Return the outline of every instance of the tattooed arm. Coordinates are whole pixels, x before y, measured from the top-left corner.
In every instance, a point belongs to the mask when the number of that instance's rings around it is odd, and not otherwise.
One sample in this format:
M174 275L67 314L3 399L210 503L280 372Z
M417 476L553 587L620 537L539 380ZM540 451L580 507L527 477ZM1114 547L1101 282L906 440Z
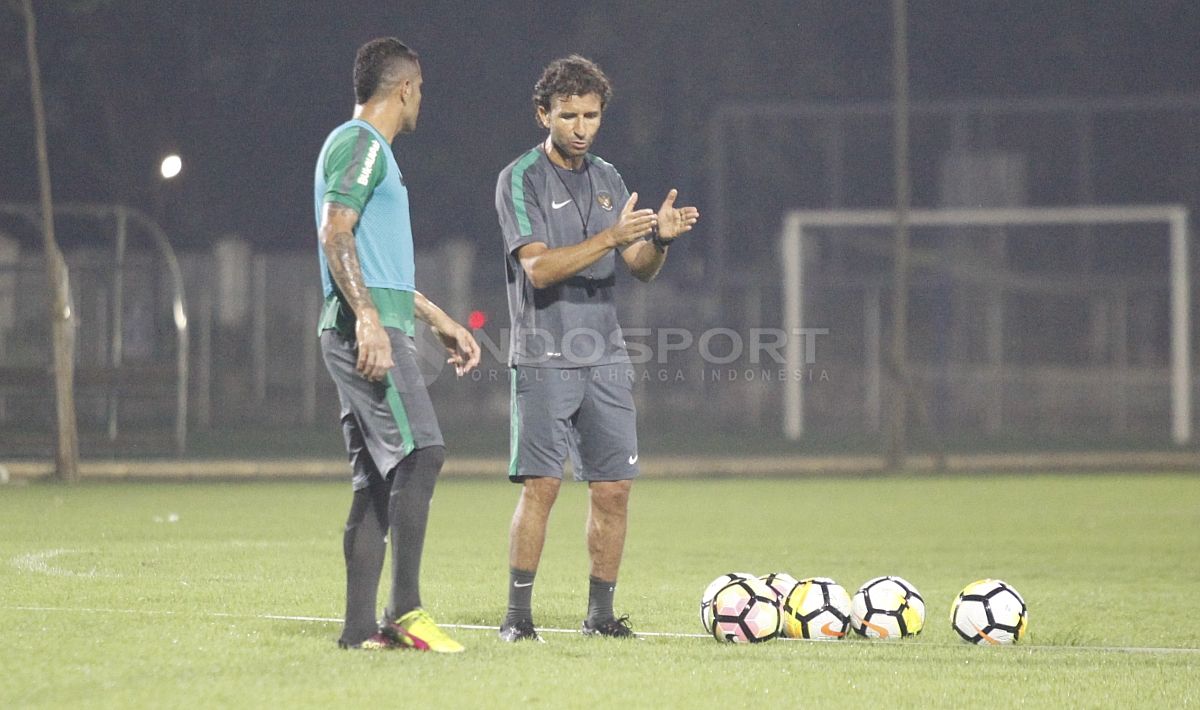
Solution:
M321 225L319 231L320 243L329 265L330 273L345 302L353 311L356 317L355 333L358 351L357 370L366 378L373 381L382 380L390 368L394 366L390 341L380 321L378 313L365 284L356 250L354 229L360 216L356 210L336 202L326 202L323 207Z

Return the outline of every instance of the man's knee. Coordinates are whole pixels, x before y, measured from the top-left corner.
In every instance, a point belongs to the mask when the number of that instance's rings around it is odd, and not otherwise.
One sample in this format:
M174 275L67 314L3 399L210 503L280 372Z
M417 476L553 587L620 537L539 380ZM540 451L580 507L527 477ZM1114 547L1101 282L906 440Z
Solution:
M445 460L445 448L441 444L415 449L402 459L389 474L388 478L392 483L392 495L396 494L399 490L407 486L414 480L429 483L435 480L440 473Z
M562 482L560 478L548 477L525 478L523 483L522 496L524 503L548 510L555 502Z
M632 481L625 480L623 481L599 481L590 483L590 499L593 508L606 513L622 513L627 509Z
M412 452L413 455L419 455L421 459L420 464L422 466L440 472L445 460L445 447L442 445L435 445L417 449Z

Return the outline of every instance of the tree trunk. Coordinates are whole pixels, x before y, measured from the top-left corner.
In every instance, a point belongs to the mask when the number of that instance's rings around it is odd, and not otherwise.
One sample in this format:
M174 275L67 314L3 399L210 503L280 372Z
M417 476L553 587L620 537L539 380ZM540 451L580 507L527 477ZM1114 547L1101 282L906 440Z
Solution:
M75 482L79 479L78 439L73 386L74 323L65 261L55 239L53 212L44 109L41 87L40 67L37 54L35 19L31 0L22 0L21 6L26 24L26 45L35 128L42 228L51 307L52 345L57 427L56 476L60 481Z

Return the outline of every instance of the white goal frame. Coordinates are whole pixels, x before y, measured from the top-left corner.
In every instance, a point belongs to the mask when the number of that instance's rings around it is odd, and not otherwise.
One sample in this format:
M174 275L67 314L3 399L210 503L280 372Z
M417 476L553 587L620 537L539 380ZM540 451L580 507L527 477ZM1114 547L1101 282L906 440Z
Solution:
M1171 427L1173 441L1180 446L1190 442L1192 431L1190 328L1190 289L1188 227L1188 209L1180 205L1140 205L1136 206L1101 206L975 209L919 209L908 212L908 225L915 227L991 227L1045 225L1090 225L1144 223L1166 223L1169 228L1169 250ZM803 327L804 269L806 230L813 227L885 227L896 224L897 216L893 210L796 210L785 214L780 241L784 296L784 327L788 335L785 353L788 372L803 370L801 331ZM788 439L796 440L804 433L803 378L790 376L786 381L783 405L783 430Z

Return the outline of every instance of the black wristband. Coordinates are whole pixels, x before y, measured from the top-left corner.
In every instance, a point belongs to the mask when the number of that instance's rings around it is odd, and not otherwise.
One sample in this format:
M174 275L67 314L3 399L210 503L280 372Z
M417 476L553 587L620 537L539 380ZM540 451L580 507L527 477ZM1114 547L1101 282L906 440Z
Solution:
M646 238L647 241L651 242L660 253L665 253L669 244L669 242L662 239L659 234L657 224L654 224L650 233Z

